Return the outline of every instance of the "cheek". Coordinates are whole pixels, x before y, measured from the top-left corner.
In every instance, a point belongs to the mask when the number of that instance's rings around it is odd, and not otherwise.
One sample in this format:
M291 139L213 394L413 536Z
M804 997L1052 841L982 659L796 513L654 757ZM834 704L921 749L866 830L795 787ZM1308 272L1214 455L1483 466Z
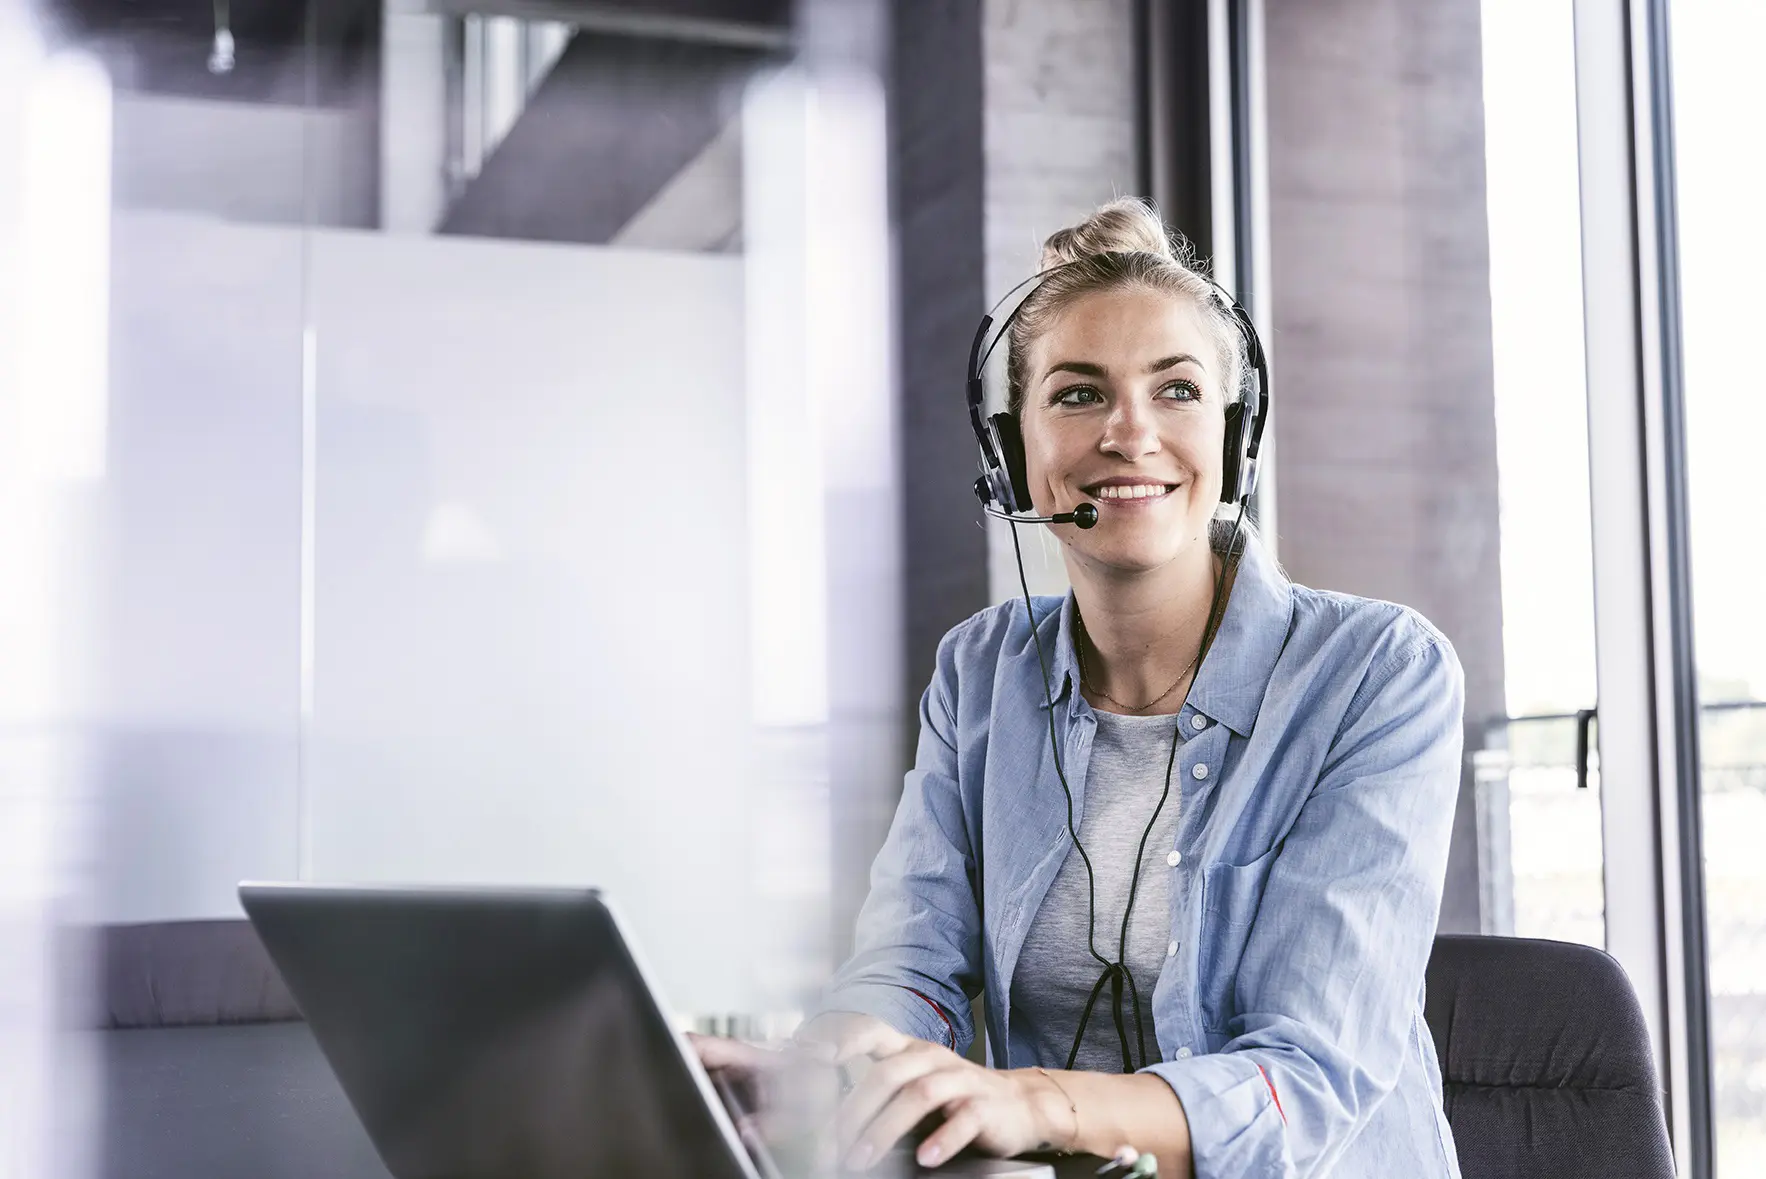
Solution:
M1038 424L1024 431L1023 441L1025 450L1027 479L1033 488L1058 482L1063 474L1071 465L1073 459L1068 442L1059 432Z
M1202 482L1219 477L1222 468L1223 444L1223 430L1213 429L1198 432L1179 443L1179 453L1183 461Z

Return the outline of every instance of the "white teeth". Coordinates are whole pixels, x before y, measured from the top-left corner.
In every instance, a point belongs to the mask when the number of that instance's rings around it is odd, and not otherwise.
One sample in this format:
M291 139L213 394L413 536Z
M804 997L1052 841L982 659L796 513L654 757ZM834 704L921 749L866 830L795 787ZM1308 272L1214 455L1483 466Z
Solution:
M1164 494L1166 490L1165 486L1160 484L1145 484L1128 486L1113 485L1098 488L1097 498L1121 499L1154 497Z

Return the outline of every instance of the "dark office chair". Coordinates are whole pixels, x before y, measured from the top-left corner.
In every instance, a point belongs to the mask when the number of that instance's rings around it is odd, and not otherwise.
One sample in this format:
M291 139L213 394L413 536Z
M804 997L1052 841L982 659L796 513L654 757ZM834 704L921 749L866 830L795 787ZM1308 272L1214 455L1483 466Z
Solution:
M1444 935L1437 938L1428 968L1425 1013L1442 1065L1446 1112L1455 1137L1464 1179L1672 1179L1674 1171L1648 1033L1638 1001L1622 968L1606 953L1580 945L1533 939Z

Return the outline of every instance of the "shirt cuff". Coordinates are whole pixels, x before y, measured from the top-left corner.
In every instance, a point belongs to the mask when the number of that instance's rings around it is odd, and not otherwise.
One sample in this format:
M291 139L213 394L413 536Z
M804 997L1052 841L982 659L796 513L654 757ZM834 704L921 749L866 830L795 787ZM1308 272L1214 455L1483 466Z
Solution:
M956 1049L954 1026L946 1014L931 999L905 986L881 983L852 983L827 995L810 1016L831 1012L851 1012L873 1016L905 1034Z
M1171 1086L1182 1105L1188 1120L1195 1179L1286 1179L1297 1174L1286 1138L1286 1123L1270 1078L1253 1058L1243 1053L1220 1053L1158 1063L1141 1071L1157 1074Z

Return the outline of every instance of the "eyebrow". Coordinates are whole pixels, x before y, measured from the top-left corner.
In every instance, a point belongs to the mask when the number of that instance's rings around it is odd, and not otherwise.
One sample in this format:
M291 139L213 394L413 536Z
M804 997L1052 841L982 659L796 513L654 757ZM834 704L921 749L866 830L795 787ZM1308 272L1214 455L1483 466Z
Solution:
M1073 360L1058 362L1050 366L1043 378L1044 382L1055 373L1066 372L1103 379L1109 375L1105 367L1091 362ZM1184 363L1190 363L1206 372L1206 366L1192 354L1180 353L1155 361L1146 367L1145 371L1149 376Z

